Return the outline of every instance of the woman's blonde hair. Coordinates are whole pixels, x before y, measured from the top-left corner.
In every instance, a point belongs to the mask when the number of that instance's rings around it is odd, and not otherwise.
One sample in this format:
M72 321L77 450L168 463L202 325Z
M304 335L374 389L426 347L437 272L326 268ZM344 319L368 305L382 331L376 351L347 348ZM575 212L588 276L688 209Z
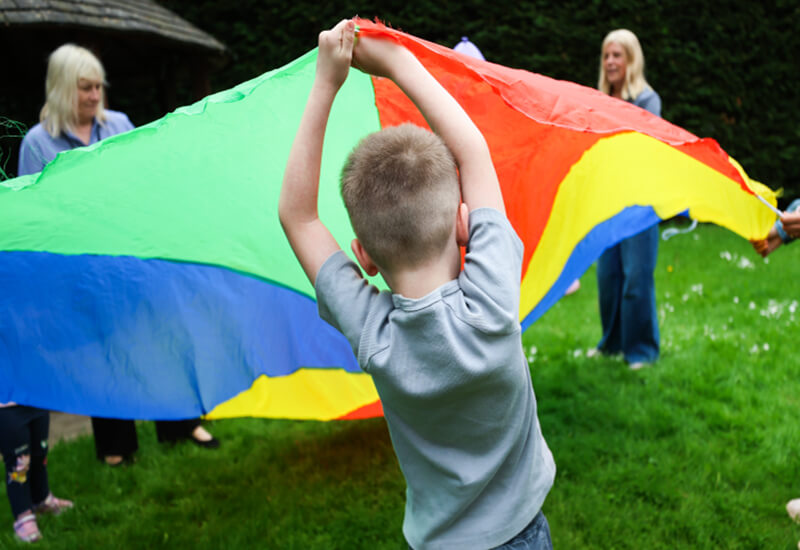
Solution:
M649 85L644 76L645 60L639 40L634 33L626 29L617 29L608 33L603 41L601 48L598 89L607 95L611 93L603 62L603 56L606 46L611 43L619 44L625 52L626 60L626 70L625 81L621 93L622 100L635 100Z
M61 46L51 53L49 57L45 88L46 94L46 101L40 113L40 121L48 133L55 138L64 130L73 130L77 123L78 93L78 81L82 78L102 82L100 100L95 117L99 123L105 122L104 100L105 72L101 62L86 48L67 43Z

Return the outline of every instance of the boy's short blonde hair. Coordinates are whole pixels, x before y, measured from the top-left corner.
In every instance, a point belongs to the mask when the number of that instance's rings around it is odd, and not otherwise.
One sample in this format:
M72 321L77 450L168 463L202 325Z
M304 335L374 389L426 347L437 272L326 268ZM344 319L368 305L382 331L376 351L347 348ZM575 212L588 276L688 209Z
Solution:
M451 152L439 136L407 122L402 125L381 130L364 138L350 154L342 170L341 191L355 234L374 262L382 268L414 267L443 252L453 234L460 198L457 168Z

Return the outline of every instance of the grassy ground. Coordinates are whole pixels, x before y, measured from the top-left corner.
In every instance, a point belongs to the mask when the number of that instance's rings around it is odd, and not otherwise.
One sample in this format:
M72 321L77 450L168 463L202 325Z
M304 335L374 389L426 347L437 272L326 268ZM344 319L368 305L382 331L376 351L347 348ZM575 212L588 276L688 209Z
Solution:
M562 300L524 335L539 403L542 427L558 464L557 480L545 504L556 548L639 549L795 549L800 528L790 522L783 507L788 498L800 497L798 462L800 383L795 355L799 316L800 247L778 250L766 264L753 253L748 243L714 226L702 226L694 233L662 242L656 277L662 336L662 358L654 367L631 373L619 359L585 357L600 335L593 270L584 275L580 292ZM50 455L51 485L58 494L75 499L76 509L59 517L40 521L45 538L40 548L67 549L122 548L279 549L403 549L400 531L405 489L382 419L355 422L323 423L242 419L212 423L209 429L223 441L221 450L208 451L188 445L166 447L156 444L152 423L141 423L137 465L112 469L95 462L90 437L55 446ZM0 548L20 548L11 535L11 518L6 501L1 503L0 514L8 523L0 531Z

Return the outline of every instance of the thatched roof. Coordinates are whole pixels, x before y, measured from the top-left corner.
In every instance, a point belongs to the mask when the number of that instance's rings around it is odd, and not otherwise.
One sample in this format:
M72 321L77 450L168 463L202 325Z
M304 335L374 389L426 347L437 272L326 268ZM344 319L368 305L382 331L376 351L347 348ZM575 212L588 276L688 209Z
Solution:
M0 0L0 28L31 26L40 27L76 27L118 32L140 33L186 46L220 53L225 50L225 46L213 37L151 0Z

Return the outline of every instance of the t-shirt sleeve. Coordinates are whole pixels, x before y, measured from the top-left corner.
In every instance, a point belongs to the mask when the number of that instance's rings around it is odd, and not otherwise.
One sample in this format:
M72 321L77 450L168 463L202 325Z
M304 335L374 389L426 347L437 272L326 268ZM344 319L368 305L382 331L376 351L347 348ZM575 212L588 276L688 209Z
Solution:
M357 265L341 250L330 256L321 267L317 275L315 287L318 303L318 309L320 317L342 333L350 343L357 357L360 340L371 306L379 295L379 291L364 279Z
M106 110L105 130L103 134L103 138L110 137L128 131L133 130L135 127L126 114L118 111Z
M47 163L44 159L37 143L29 133L23 139L19 153L18 172L18 176L21 176L36 173L41 171Z
M519 329L519 310L521 269L524 246L506 217L499 211L489 208L481 208L470 213L470 233L464 264L464 268L459 277L460 286L463 292L467 309L478 321L486 331L511 332Z
M122 129L120 130L120 134L121 132L133 130L135 127L126 114L122 113L121 112L122 116L121 125Z
M638 106L657 116L661 117L661 100L659 95L652 89L648 89L643 92L635 103Z

